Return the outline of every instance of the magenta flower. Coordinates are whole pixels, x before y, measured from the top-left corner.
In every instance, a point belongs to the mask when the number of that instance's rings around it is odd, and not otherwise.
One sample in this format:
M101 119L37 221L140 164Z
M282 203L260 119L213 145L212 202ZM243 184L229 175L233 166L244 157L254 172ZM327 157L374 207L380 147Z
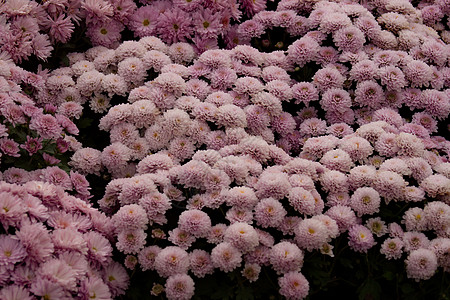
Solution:
M27 150L30 156L38 152L38 150L42 149L42 143L43 139L42 137L34 138L27 136L27 140L24 144L20 145L21 148Z

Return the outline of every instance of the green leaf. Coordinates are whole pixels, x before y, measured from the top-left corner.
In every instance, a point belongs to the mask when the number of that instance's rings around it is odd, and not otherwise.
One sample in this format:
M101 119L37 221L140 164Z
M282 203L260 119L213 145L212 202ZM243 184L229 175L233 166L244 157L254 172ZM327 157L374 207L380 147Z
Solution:
M395 278L395 274L392 272L388 271L386 272L382 275L383 277L384 278L388 280L393 280Z
M248 287L242 286L237 290L236 295L236 300L253 300L254 298L252 289Z
M372 278L368 278L357 290L358 294L358 298L361 300L372 299L380 299L381 293L382 292L380 284Z

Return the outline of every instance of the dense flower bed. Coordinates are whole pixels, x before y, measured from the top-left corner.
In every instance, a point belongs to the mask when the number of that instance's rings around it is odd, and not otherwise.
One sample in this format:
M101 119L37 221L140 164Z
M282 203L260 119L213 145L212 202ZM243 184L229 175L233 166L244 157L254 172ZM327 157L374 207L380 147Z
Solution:
M361 298L381 298L396 290L396 297L449 297L450 243L450 142L445 138L449 133L450 89L448 1L411 3L405 0L356 2L346 1L139 1L44 1L12 0L0 4L0 143L1 171L0 294L2 299L127 298L165 297L172 300L210 297L215 299L273 297L297 299L347 294L350 287ZM45 69L24 62L34 56L48 62ZM69 52L57 50L87 39L93 44L80 44Z

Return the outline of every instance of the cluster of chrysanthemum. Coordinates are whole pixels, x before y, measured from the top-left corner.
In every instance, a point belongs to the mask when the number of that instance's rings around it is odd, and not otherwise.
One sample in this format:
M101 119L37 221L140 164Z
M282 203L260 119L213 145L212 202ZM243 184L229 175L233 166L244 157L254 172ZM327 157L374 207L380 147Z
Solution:
M80 132L73 122L73 116L62 109L50 104L42 108L38 106L33 99L21 91L21 86L26 86L35 91L44 89L45 80L42 76L30 73L6 61L0 60L0 80L1 84L0 101L0 154L3 168L1 175L3 180L9 183L22 184L32 180L38 180L61 186L68 192L74 192L76 196L85 199L90 198L89 184L84 176L71 170L70 175L57 166L61 161L62 156L67 155L76 150L77 143L74 136ZM22 167L35 167L40 169L27 171L21 168L17 168L18 165ZM19 164L18 160L29 164Z
M448 272L450 171L450 165L430 151L425 150L421 139L409 133L402 132L385 122L365 124L353 134L339 138L329 135L307 140L301 156L296 158L271 154L268 143L253 143L251 153L244 141L236 146L231 154L227 147L217 150L198 150L188 162L182 163L163 150L145 157L137 166L138 174L130 178L121 178L111 181L100 204L102 208L110 213L116 211L112 218L116 231L118 249L128 255L128 259L139 265L144 270L155 270L162 278L167 278L166 288L167 296L172 299L180 297L188 299L193 295L194 283L191 276L200 278L218 271L228 272L239 269L249 281L257 280L262 267L273 268L279 275L280 293L289 298L302 298L308 294L308 282L300 272L305 251L316 251L333 256L333 239L346 234L350 248L357 252L366 252L378 243L381 251L388 259L405 259L407 276L417 280L430 279L439 267ZM399 222L385 223L379 209L392 201L410 205ZM187 207L180 214L174 228L165 214L174 207ZM212 219L203 209L223 210L224 218ZM204 240L212 246L210 251L196 248L196 240ZM147 245L146 234L154 237L155 244ZM260 153L269 153L265 160L256 160ZM276 166L267 167L267 161L277 160ZM172 246L164 247L157 241L170 242ZM186 199L186 189L190 194Z
M11 184L1 181L0 186L0 222L4 230L0 237L0 299L34 299L38 297L45 299L72 299L76 297L82 299L109 299L123 294L129 285L129 277L123 266L112 259L112 247L110 242L112 226L111 219L81 199L67 194L61 186L39 181L29 181L23 185Z
M219 36L229 48L248 40L239 40L237 33L237 25L243 16L250 17L266 8L266 4L264 0L251 1L247 0L218 2L205 0L160 0L156 1L110 0L72 0L39 2L31 0L13 0L1 2L0 11L2 18L0 25L0 53L9 57L19 64L33 55L42 60L46 60L51 54L54 44L68 42L74 33L75 27L86 28L86 35L94 46L116 47L122 41L122 32L126 29L131 30L135 37L158 36L167 43L190 42L195 46L196 51L200 53L208 49L218 48Z
M439 36L435 30L422 23L420 10L413 7L409 1L369 1L366 7L356 3L340 3L321 1L310 7L304 7L314 2L280 1L277 11L263 11L255 15L253 19L239 25L239 32L247 38L261 37L263 33L274 28L284 28L291 37L301 37L287 47L287 59L283 68L287 70L301 70L305 65L314 63L321 67L313 76L312 82L302 82L298 102L303 102L307 105L312 100L320 100L320 105L326 112L327 121L333 123L342 122L353 124L355 117L357 123L361 125L371 119L374 111L383 108L396 111L403 106L414 112L422 112L414 117L415 123L424 118L422 125L426 126L430 117L434 119L445 119L450 111L448 90L450 75L448 63L449 48L444 37ZM448 11L449 5L444 1L438 1L433 7L440 11Z
M100 128L109 132L111 144L104 149L82 148L75 152L71 162L73 168L85 174L111 173L113 177L99 203L102 209L113 216L116 247L127 256L125 265L133 269L138 262L143 270L156 270L160 276L166 278L166 294L169 298L192 297L194 283L188 272L200 278L217 270L228 272L242 267L242 274L251 281L256 280L262 266L269 266L280 274L280 292L287 297L298 294L307 296L308 286L301 272L303 251L319 251L332 256L332 242L338 235L348 234L349 245L355 251L368 252L388 230L378 214L381 206L393 201L406 201L425 210L424 201L432 200L448 216L449 177L447 158L434 153L448 152L449 144L445 139L431 136L438 122L422 111L429 122L406 122L394 109L380 108L373 115L374 122L362 125L355 132L348 123L319 120L310 106L296 116L282 110L282 102L319 100L320 83L292 83L285 69L287 58L283 52L264 54L249 46L238 46L231 50L211 50L202 54L188 67L171 61L192 61L192 47L182 43L168 47L155 37L146 37L137 42L125 42L113 51L99 46L83 54L71 55L71 67L55 71L51 77L64 72L71 89L80 93L78 97L85 98L101 94L106 99L118 94L128 96L128 103L112 106L100 120ZM440 265L446 269L444 250L448 241L448 219L444 217L434 222L427 219L426 236L437 236L432 252L439 263L429 268L427 275L408 262L408 276L417 279L428 279ZM168 221L167 212L175 207L185 207L175 228ZM224 219L214 224L203 208L224 210ZM146 244L150 236L157 240L166 239L174 245L166 248ZM409 254L407 262L414 261L412 252L426 247L404 249L399 246L400 252L387 258L401 257L403 252ZM193 247L198 239L206 240L212 247L211 252ZM147 70L155 71L157 77L145 83ZM279 147L299 153L299 158L291 157ZM272 236L267 231L268 227L278 229L280 236ZM49 94L57 95L64 89L50 89ZM322 100L333 89L323 88ZM405 243L411 228L408 222ZM388 241L381 251L387 253ZM336 108L336 104L329 103L329 108ZM117 80L105 79L111 75Z

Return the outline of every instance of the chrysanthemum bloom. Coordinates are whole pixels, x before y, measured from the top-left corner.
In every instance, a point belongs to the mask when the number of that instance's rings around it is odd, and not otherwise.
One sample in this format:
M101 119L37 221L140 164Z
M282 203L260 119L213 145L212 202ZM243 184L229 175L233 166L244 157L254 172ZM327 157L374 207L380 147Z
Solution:
M406 267L407 277L413 279L417 282L421 280L427 280L431 278L437 270L438 264L436 256L433 251L427 249L421 248L411 252L408 257L405 261L406 263Z
M186 274L188 270L189 266L189 257L188 253L184 250L178 247L174 246L170 246L161 250L157 255L155 259L155 268L159 275L163 277L166 277L177 274Z
M154 245L153 246L149 246L144 248L139 252L138 257L139 262L142 270L144 271L149 270L154 270L155 268L155 259L156 257L162 249L158 246Z
M329 238L328 230L324 224L320 220L314 219L303 219L299 224L295 230L295 240L300 248L310 251L314 249L319 249L323 244L328 242Z
M384 197L386 202L388 202L391 200L398 200L403 198L403 191L407 184L401 175L395 172L389 171L378 171L377 175L373 182L373 186L380 195L380 196Z
M113 297L116 297L125 294L125 292L128 287L130 279L124 267L120 263L113 261L105 268L103 275L103 279L107 284Z
M264 228L271 227L275 227L280 224L287 213L280 202L272 198L267 198L262 200L254 207L255 213L254 217L258 225L262 226Z
M375 217L377 218L371 218L367 220L365 226L370 229L372 233L378 237L380 237L384 235L388 232L388 228L387 227L380 217Z
M67 291L59 284L48 279L38 276L32 283L31 287L30 289L33 294L37 296L47 297L50 299L62 299L67 296Z
M240 266L242 261L242 254L237 248L226 242L222 242L212 249L211 255L211 259L214 266L225 272L229 272Z
M189 275L185 274L174 274L167 278L165 286L165 291L166 295L169 300L186 300L191 299L194 294L194 281Z
M348 206L338 205L334 205L336 206L331 207L325 214L335 220L338 225L339 229L340 232L344 232L348 230L353 225L357 224L357 218L354 211Z
M68 264L61 260L57 259L52 259L40 265L38 271L37 269L37 274L43 278L44 278L57 283L64 288L68 290L74 291L76 288L76 279L75 272Z
M253 208L259 201L255 194L254 190L248 187L243 186L241 187L237 186L239 187L234 187L231 189L227 191L225 195L227 204L231 206L244 207Z
M448 228L448 221L450 213L450 206L443 202L439 201L432 201L427 204L424 208L425 216L428 221L430 229L435 230L439 234L444 234L445 237L445 232Z
M297 211L300 213L307 215L313 215L315 211L315 200L311 193L307 190L302 187L295 187L290 190L288 195L287 197L291 206Z
M450 239L448 238L436 238L432 240L428 249L432 250L435 254L438 260L438 262L439 266L443 267L444 271L448 270L450 266L449 256L450 254L447 250L449 249L450 243Z
M181 213L179 217L178 224L180 229L185 231L197 237L203 237L207 236L210 230L211 226L211 220L209 216L205 212L194 209L190 209L192 210L187 210Z
M330 88L324 92L320 101L321 106L324 110L329 111L335 110L338 112L344 112L351 107L351 101L349 93L342 89L336 88Z
M288 176L284 173L270 173L266 172L260 175L258 182L255 185L256 195L260 197L272 197L276 199L280 199L284 197L288 192L291 187Z
M342 88L345 79L341 73L336 69L331 67L326 67L317 71L313 77L313 83L317 89L321 92L325 92L327 89L332 88Z
M402 255L403 251L402 250L404 244L402 240L399 238L389 238L385 240L381 246L380 252L385 255L388 260L393 259L399 259Z
M250 225L246 223L240 222L235 222L229 226L225 232L224 241L229 243L235 247L243 253L251 251L259 244L259 238L257 233L255 229Z
M207 240L209 243L218 244L222 242L223 242L224 235L226 228L227 230L227 225L223 224L217 224L213 226L212 225L208 238L207 236Z
M292 271L294 272L289 272L278 278L278 283L280 287L279 293L283 296L290 300L299 299L303 299L307 297L309 290L309 283L305 277L301 273Z
M124 265L126 268L130 270L134 270L138 262L136 256L132 255L127 255L124 260Z
M14 264L18 262L23 260L27 255L27 253L21 243L17 240L8 235L0 235L0 265L4 266L8 268L14 268Z
M109 241L101 234L95 231L91 231L84 234L83 238L85 239L88 250L88 257L94 261L104 264L108 262L112 255L112 248Z
M332 193L344 192L348 190L348 182L346 174L343 173L339 171L333 170L327 170L321 174L320 181L323 190Z
M359 217L366 214L373 214L379 211L380 203L380 196L378 192L374 189L370 187L361 187L356 190L351 197L349 203L351 208L356 212Z
M403 132L400 132L396 137L396 145L397 143L398 150L397 154L403 156L422 156L424 152L424 145L421 139L418 137L412 134Z
M214 270L214 267L211 261L211 258L209 253L203 250L198 249L194 249L190 254L189 252L190 269L196 277L201 278L208 274L212 274Z
M427 229L428 223L428 222L425 215L424 210L418 207L412 207L405 212L402 219L402 223L405 224L406 230L409 231L423 231Z
M107 299L111 298L111 293L107 284L100 278L94 275L84 279L81 283L78 293L78 296L82 299L96 298L101 299Z
M353 162L349 154L345 151L340 149L335 149L337 150L331 150L326 152L320 160L320 164L321 163L328 168L332 170L344 172L348 172L351 168L353 166Z
M15 226L19 225L26 212L26 207L23 206L22 200L19 196L14 194L10 192L0 192L0 204L3 209L0 212L0 222L5 230L7 230L9 226Z
M296 99L296 103L298 104L302 102L306 105L310 104L309 103L309 102L319 100L319 96L317 90L312 83L308 82L299 82L292 86L292 90L294 98Z
M440 91L432 89L427 89L422 92L422 98L421 102L423 103L423 107L425 108L425 112L438 119L444 119L449 115L450 111L450 103L448 94L443 91Z
M429 83L432 79L432 70L429 65L424 62L420 60L413 60L407 64L403 69L406 79L410 81L412 87L419 87L423 86L428 87Z
M428 247L430 242L426 235L424 233L416 231L406 231L403 236L402 239L404 243L404 248L405 252L409 252L422 248L426 248Z
M355 26L347 26L333 33L333 39L336 44L341 51L348 51L355 52L363 47L365 40L364 33Z
M117 241L116 246L118 250L126 254L130 254L137 253L145 246L146 240L147 235L143 229L139 228L140 229L125 229L119 232L117 236Z
M376 243L370 230L365 227L366 226L360 225L355 225L350 228L348 233L349 235L349 245L354 251L367 253L368 249L369 249L375 245Z
M280 242L272 247L270 253L270 260L274 270L279 274L287 273L293 271L299 271L303 265L303 252L299 249L297 245L289 242Z
M158 17L158 13L151 5L146 5L139 8L133 13L129 19L129 23L128 25L130 29L134 32L134 36L137 37L151 36L155 33L157 17Z
M121 231L125 229L136 229L143 228L145 229L148 223L148 218L146 212L142 206L135 204L129 204L131 205L126 205L120 208L120 210L111 218L114 224L117 232Z

